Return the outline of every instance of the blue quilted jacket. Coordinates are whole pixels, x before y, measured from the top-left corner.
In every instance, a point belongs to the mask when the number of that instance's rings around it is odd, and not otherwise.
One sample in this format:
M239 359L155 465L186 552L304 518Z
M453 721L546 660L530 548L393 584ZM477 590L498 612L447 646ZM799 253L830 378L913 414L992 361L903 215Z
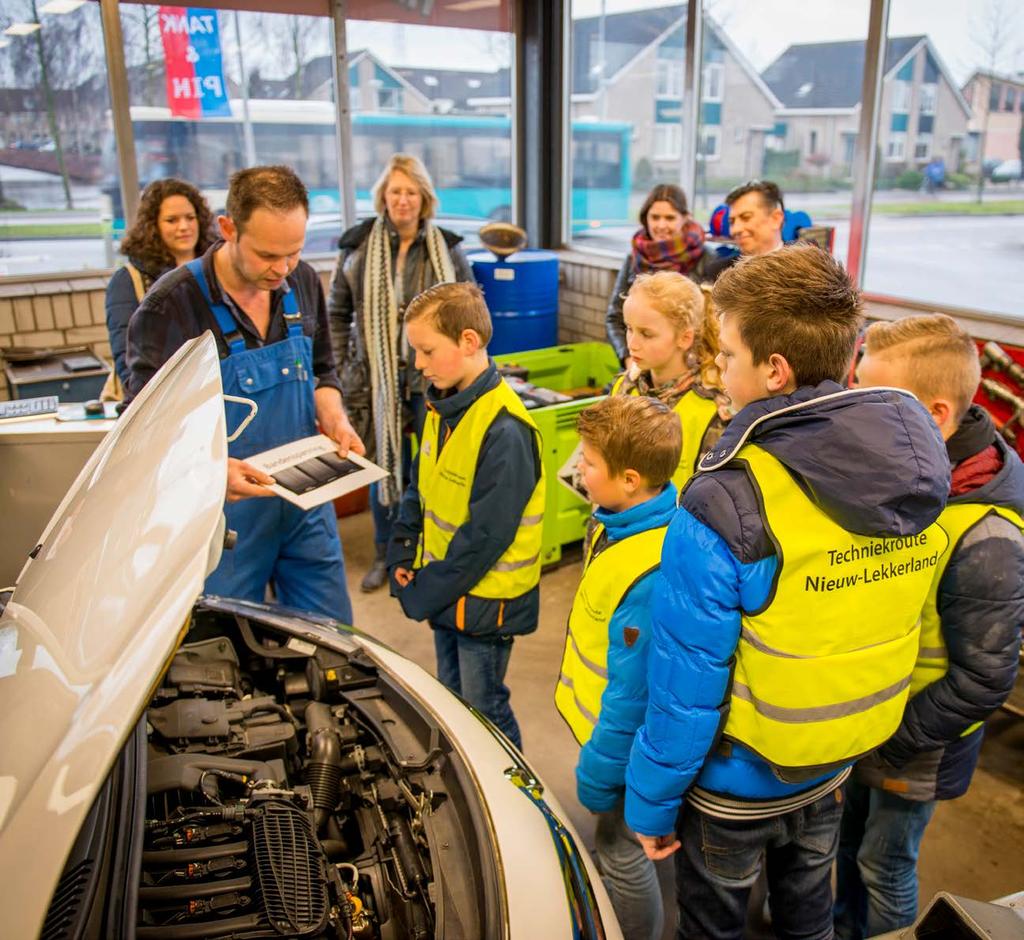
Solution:
M644 722L634 741L627 771L626 820L634 830L651 836L673 832L682 795L696 782L706 797L757 804L779 801L824 782L830 775L798 784L783 783L761 758L739 745L720 751L717 746L728 712L732 666L741 628L741 611L757 609L766 599L777 568L776 554L762 521L754 490L744 470L728 463L728 458L745 441L758 444L782 462L813 501L846 530L875 537L915 534L933 522L944 507L951 480L944 442L928 413L911 395L887 389L843 390L838 384L827 382L750 404L731 421L716 449L707 455L681 496L680 507L667 534L652 601L653 634L649 663L649 702Z
M598 722L591 737L582 749L576 771L578 800L593 812L610 811L624 796L625 770L636 729L643 723L647 700L647 663L651 632L650 600L656 572L651 572L638 580L630 589L612 615L609 625L609 642L607 658L608 683L602 697ZM605 526L606 536L612 543L670 523L675 513L677 493L675 486L670 483L657 497L618 513L598 509L594 516Z

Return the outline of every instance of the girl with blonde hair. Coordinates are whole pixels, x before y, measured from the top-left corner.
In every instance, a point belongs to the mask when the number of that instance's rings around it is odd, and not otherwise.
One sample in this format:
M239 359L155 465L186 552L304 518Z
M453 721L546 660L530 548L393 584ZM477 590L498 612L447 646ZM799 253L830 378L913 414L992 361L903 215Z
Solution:
M710 299L710 289L700 287L687 277L671 270L637 275L623 305L627 344L631 365L613 384L612 394L646 395L663 401L675 411L680 420L683 440L681 461L672 481L680 489L694 472L701 457L716 444L730 415L728 398L723 391L715 358L718 353L718 323Z

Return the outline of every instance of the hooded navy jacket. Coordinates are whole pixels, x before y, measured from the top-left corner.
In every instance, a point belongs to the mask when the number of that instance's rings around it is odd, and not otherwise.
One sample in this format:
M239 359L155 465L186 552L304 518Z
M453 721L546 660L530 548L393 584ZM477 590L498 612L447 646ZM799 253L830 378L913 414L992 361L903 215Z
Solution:
M649 702L644 723L634 741L627 773L626 819L631 829L650 836L672 833L682 795L695 783L700 787L702 806L716 799L732 805L780 804L793 795L821 785L845 769L800 784L783 783L762 758L738 744L719 752L716 746L728 715L733 661L740 634L742 611L760 608L768 596L778 566L775 551L762 520L754 489L744 469L727 464L710 472L745 442L758 444L784 464L811 500L835 522L850 532L877 537L915 535L936 520L944 506L951 482L944 443L930 415L912 395L892 389L843 390L837 383L829 382L749 404L730 422L716 449L708 454L680 497L680 509L668 530L653 598L653 631L649 665Z
M912 800L952 799L966 792L977 763L983 737L983 727L962 738L964 731L999 708L1012 691L1017 671L1024 614L1024 536L1019 528L1002 517L991 513L967 531L952 553L938 584L937 602L948 659L947 674L918 692L908 703L900 726L886 744L857 764L856 779L871 786L883 787L886 781L899 780L898 794ZM946 446L953 466L994 444L1003 466L991 479L969 492L950 497L949 504L982 503L1010 508L1024 515L1024 465L999 436L985 411L973 405Z

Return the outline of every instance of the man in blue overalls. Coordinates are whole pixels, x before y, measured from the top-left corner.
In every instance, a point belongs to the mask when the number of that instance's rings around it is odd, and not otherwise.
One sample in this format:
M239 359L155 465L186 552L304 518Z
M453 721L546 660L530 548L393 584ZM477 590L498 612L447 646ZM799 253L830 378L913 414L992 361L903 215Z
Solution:
M323 290L316 271L299 260L308 216L308 195L302 182L288 166L261 166L232 175L224 215L217 218L222 238L201 257L161 277L152 287L130 321L128 336L129 393L134 396L182 343L211 329L219 345L224 393L256 402L257 417L229 447L226 505L227 526L239 534L234 550L225 552L217 569L206 579L205 592L260 601L270 580L284 606L321 613L351 624L352 618L341 547L330 502L307 512L276 496L265 486L273 480L245 461L249 456L315 433L317 428L337 443L340 454L365 452L344 411L332 352ZM248 408L226 403L229 435L248 412Z

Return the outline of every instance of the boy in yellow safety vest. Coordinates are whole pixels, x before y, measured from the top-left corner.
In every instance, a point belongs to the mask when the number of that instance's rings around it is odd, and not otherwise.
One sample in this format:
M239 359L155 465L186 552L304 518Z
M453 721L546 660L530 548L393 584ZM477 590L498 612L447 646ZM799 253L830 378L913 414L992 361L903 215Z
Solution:
M576 771L578 799L585 807L598 814L595 843L605 881L624 935L637 940L660 939L663 919L661 893L654 866L623 822L625 769L635 732L643 720L647 697L647 661L650 644L650 598L666 529L675 512L676 490L671 481L680 461L681 431L678 417L666 403L646 397L612 396L581 412L577 423L583 449L578 469L591 501L597 504L595 522L586 547L584 572L570 612L565 648L555 696L556 705L582 748Z
M950 543L941 557L922 616L921 640L905 713L893 736L873 754L857 763L847 789L838 856L835 925L841 940L859 940L909 926L917 917L918 886L916 865L923 833L938 801L965 794L979 757L985 719L1004 702L1012 690L1017 670L1024 605L1024 464L999 435L985 410L971 403L981 378L975 341L950 317L933 313L873 324L866 332L864 356L857 368L858 386L894 386L912 391L929 411L946 442L952 473L949 501L938 521Z
M522 741L504 681L514 637L537 629L545 485L538 428L517 396L499 375L486 349L493 327L480 288L468 283L441 283L419 294L405 311L406 337L415 354L415 364L428 382L427 409L421 443L388 548L387 561L394 593L409 618L428 621L434 632L439 679L490 718L519 747Z
M768 880L773 933L780 938L829 938L833 934L831 876L842 809L842 786L854 761L884 742L900 724L917 655L920 613L947 538L934 523L945 504L950 472L941 436L925 409L908 393L892 389L845 389L839 384L847 373L860 323L861 300L841 265L826 252L806 243L743 259L718 278L711 297L721 317L719 368L736 414L683 492L664 541L661 570L653 593L648 709L629 756L625 815L651 859L675 854L680 937L740 937L751 887L763 868Z

